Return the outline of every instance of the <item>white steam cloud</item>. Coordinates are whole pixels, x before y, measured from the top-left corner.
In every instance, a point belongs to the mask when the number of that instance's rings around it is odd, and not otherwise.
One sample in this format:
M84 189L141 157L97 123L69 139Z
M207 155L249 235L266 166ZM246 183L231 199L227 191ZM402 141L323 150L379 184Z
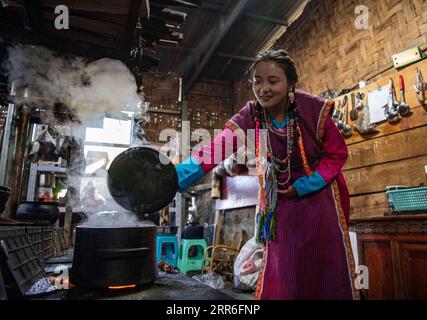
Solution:
M28 96L25 97L22 91L16 97L16 103L24 102L37 105L43 104L48 107L52 107L56 103L62 103L81 121L88 121L103 114L124 111L144 112L142 98L137 92L137 86L134 76L123 62L107 58L89 62L81 58L60 56L44 47L25 45L18 45L8 48L8 59L2 63L2 67L8 77L9 87L14 80L16 88L27 88Z

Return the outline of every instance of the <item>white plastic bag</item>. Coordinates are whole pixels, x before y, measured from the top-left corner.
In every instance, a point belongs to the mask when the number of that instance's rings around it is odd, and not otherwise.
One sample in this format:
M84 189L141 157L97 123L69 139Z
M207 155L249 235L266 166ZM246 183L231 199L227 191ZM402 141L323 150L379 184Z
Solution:
M255 237L247 241L240 251L236 259L234 266L234 287L238 289L245 290L255 290L257 284L259 271L261 267L262 260L263 254L263 248L261 244L256 243Z

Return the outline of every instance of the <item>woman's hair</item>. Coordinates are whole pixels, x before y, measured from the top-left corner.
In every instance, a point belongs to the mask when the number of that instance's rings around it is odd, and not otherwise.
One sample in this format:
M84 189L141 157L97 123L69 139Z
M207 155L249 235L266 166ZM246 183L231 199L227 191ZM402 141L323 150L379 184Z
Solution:
M258 53L256 57L253 65L252 74L256 66L259 62L266 61L273 61L280 65L283 69L287 79L289 83L290 81L294 86L298 81L298 77L294 61L292 59L287 51L283 49L277 50L269 50Z

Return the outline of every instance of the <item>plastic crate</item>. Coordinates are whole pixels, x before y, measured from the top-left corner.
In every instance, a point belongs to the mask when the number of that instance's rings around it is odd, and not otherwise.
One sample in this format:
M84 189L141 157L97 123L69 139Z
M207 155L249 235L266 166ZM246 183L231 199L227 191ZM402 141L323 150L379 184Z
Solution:
M427 187L419 187L417 188L410 188L398 190L390 190L386 192L391 210L397 212L404 211L408 211L427 210Z

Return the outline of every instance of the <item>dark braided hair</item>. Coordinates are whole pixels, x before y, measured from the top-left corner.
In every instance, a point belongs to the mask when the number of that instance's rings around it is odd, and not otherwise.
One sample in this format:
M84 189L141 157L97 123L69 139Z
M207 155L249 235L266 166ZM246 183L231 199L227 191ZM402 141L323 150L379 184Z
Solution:
M259 62L266 61L271 61L275 62L282 67L288 82L293 86L292 90L295 95L295 86L298 81L298 76L294 61L292 59L287 51L283 49L277 50L269 50L258 53L255 59L252 69L252 75L254 71L256 66ZM297 103L295 98L293 103L288 105L288 114L290 118L294 118L297 124L299 120L299 116L297 110ZM258 119L262 119L262 113L261 106L257 103L256 111Z

